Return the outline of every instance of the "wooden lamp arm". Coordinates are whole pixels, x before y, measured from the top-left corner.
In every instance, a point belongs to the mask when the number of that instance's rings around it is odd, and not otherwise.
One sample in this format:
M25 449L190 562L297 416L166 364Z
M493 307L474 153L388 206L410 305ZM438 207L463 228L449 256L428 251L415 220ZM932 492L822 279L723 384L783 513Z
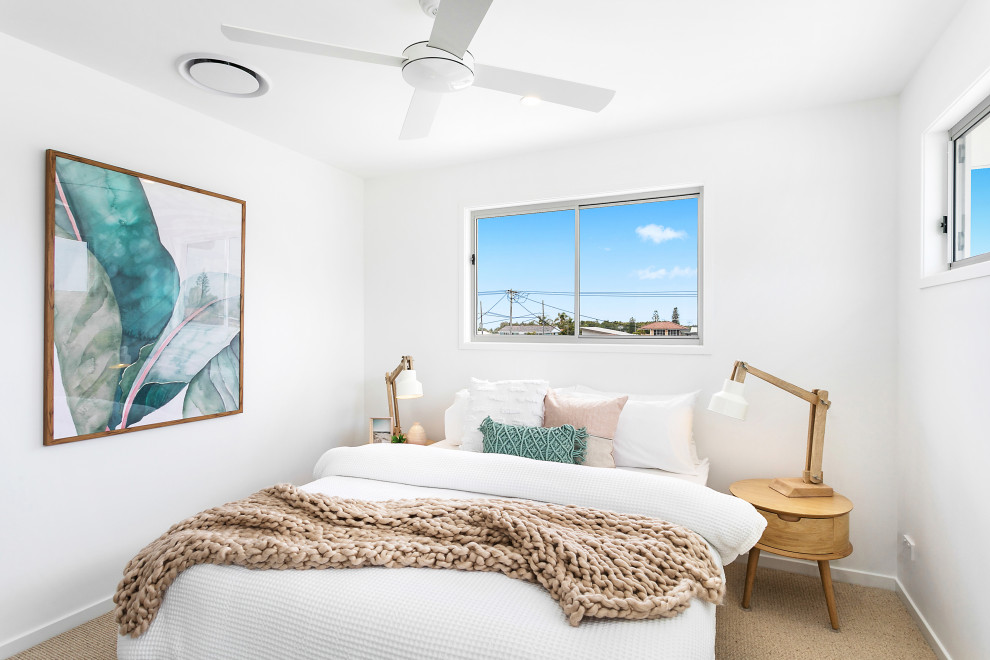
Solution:
M737 382L744 382L747 372L808 402L811 406L809 421L805 469L802 478L808 483L819 484L823 482L822 463L826 414L831 403L828 399L828 390L805 390L756 368L742 361L737 361L734 365L731 379Z
M809 391L803 389L756 368L742 361L737 361L733 367L732 380L743 383L747 372L814 405L818 403L821 399L819 390Z
M401 427L399 417L398 405L396 395L395 380L403 370L413 370L413 358L410 356L402 356L399 365L391 372L386 372L385 376L386 388L389 410L389 414L392 421L392 434L397 435L401 433Z
M394 384L395 380L402 371L407 370L413 370L413 358L410 356L402 356L399 365L390 373L385 374L388 382Z

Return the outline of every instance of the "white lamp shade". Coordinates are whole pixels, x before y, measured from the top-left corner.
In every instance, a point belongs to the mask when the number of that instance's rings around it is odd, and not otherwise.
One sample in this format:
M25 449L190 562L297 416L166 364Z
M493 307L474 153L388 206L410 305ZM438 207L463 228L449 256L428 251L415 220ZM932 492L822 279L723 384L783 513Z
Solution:
M748 407L748 403L743 396L744 383L731 380L724 380L723 390L713 395L708 408L711 411L742 420L745 419Z
M401 399L408 399L423 397L423 389L422 384L416 379L416 370L404 370L396 377L394 385L395 385L396 398Z

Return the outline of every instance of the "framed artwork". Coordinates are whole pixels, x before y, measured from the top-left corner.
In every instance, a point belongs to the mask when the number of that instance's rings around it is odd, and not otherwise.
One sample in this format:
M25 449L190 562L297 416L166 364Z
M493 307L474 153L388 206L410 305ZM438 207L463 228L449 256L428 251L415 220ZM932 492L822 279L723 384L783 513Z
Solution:
M391 418L369 418L369 443L391 443L391 434L392 422Z
M240 413L242 409L243 355L244 240L246 205L244 201L48 149L46 175L46 226L44 358L44 445L51 445Z

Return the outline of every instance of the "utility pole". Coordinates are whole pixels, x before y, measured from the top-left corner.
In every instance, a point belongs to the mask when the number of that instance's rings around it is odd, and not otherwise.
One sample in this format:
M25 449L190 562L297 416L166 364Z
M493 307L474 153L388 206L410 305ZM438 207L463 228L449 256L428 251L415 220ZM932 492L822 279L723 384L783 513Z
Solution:
M546 328L545 323L546 319L545 314L545 301L541 300L541 334L546 335Z
M513 302L514 296L517 292L511 289L507 291L507 295L509 299L510 306L509 323L509 333L511 337L513 330Z

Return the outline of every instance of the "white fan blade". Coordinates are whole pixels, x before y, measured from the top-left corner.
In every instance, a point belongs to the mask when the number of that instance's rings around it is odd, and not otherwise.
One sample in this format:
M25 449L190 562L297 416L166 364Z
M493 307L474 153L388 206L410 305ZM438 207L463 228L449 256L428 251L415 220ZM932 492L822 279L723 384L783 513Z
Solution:
M401 140L425 138L429 133L434 119L439 107L443 94L421 90L415 90L412 98L399 136Z
M400 67L405 60L399 57L364 51L282 35L222 24L221 31L230 40L249 44L276 48L370 63Z
M439 5L428 44L431 47L441 49L462 58L470 43L474 37L493 0L442 0Z
M579 83L487 65L475 64L475 72L474 87L480 87L523 96L535 96L545 101L569 106L593 112L598 112L605 108L615 95L616 91Z

